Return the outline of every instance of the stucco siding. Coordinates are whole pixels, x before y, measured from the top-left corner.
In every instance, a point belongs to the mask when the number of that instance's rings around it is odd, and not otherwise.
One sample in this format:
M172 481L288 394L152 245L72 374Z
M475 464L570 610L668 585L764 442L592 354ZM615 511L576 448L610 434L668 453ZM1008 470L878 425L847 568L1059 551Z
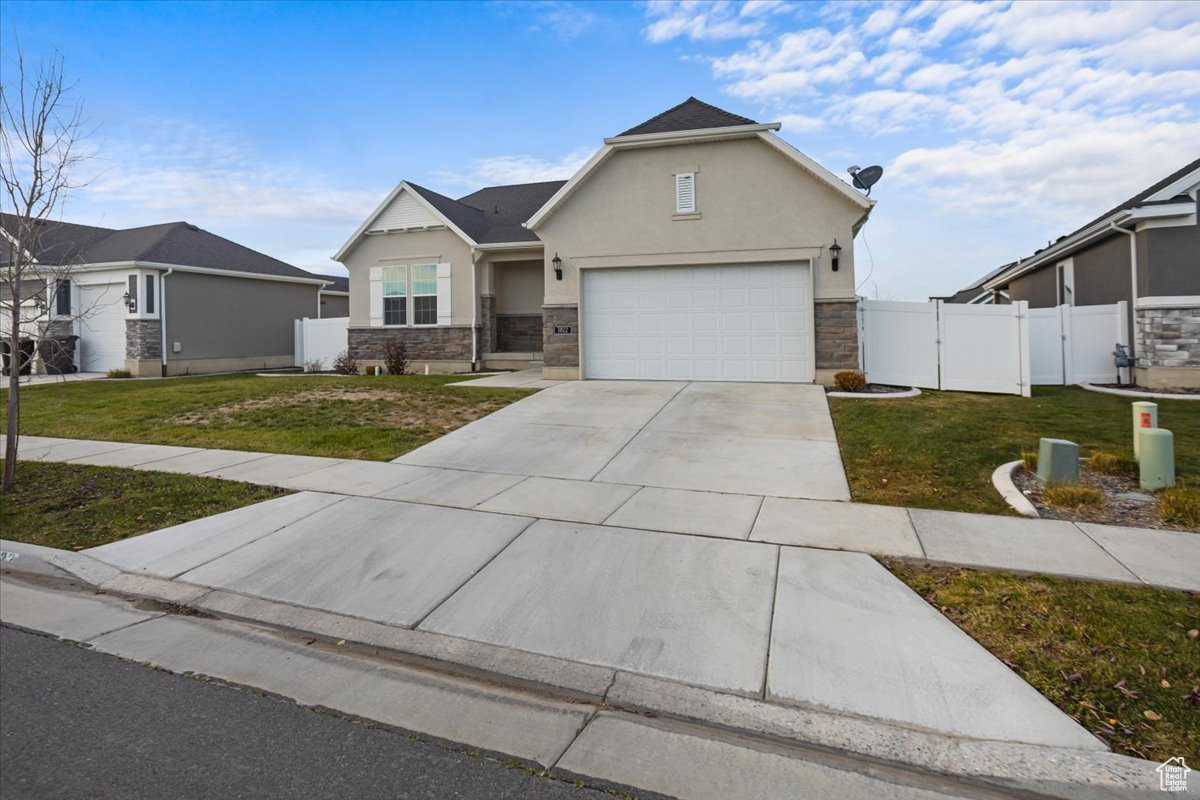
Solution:
M495 283L496 311L502 315L540 315L544 296L544 277L542 261L500 262L494 265L493 275Z
M349 312L349 298L344 295L321 295L321 318L335 318L348 316Z
M439 263L451 263L451 316L453 325L470 325L473 309L471 271L472 265L470 248L455 232L447 230L415 231L366 236L347 254L343 262L349 272L350 301L349 306L350 327L368 327L370 323L370 268L392 264Z
M226 359L249 357L291 355L294 348L294 319L316 316L318 297L317 285L176 272L165 279L166 292L167 338L165 344L168 361ZM173 352L176 341L182 346L180 352Z
M1137 236L1139 267L1139 296L1159 297L1170 296L1200 296L1200 224L1177 227L1151 228L1139 232Z
M855 294L852 228L865 211L757 138L617 151L536 229L545 246L546 304L577 304L580 290L579 269L609 266L650 266L689 263L762 263L768 261L797 261L822 256L814 275L814 299L850 299ZM696 172L696 208L700 218L676 219L674 173ZM836 239L842 247L839 272L832 272L826 253L821 252ZM550 262L556 252L566 262L564 280L555 281Z

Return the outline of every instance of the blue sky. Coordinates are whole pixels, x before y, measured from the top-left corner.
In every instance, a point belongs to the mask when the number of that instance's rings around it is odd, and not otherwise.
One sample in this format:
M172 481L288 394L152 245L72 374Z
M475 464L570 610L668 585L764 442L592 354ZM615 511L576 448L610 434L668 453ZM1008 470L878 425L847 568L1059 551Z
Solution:
M784 123L781 135L839 175L851 164L882 164L887 171L872 194L879 202L858 244L860 293L885 299L915 299L952 290L1074 228L1200 154L1200 2L845 3L718 2L270 3L32 3L1 0L3 81L10 82L14 35L29 58L60 50L93 126L94 178L63 210L68 221L120 227L183 219L306 268L337 273L329 257L401 178L456 196L488 184L564 178L608 137L692 95L747 117Z

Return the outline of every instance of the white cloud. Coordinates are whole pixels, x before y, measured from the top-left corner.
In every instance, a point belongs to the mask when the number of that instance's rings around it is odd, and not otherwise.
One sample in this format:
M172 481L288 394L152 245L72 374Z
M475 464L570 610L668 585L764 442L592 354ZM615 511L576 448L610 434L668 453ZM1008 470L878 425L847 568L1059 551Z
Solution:
M548 30L563 39L574 39L592 27L597 19L595 14L573 3L556 0L542 0L544 1L528 4L534 20L530 29L534 31Z
M788 114L782 116L779 120L785 129L791 132L811 132L822 130L825 126L824 118L800 114Z
M757 35L765 29L764 12L771 4L755 4L749 14L740 14L735 5L727 0L651 0L647 6L647 17L653 20L644 28L643 33L647 41L654 43L666 42L681 37L696 41L731 39Z
M969 73L966 69L956 64L938 63L923 67L909 74L904 83L906 88L916 90L943 88Z
M443 171L435 174L442 186L473 190L488 185L500 185L568 179L581 167L594 152L591 148L578 148L556 159L545 159L529 155L503 155L477 160L464 172Z

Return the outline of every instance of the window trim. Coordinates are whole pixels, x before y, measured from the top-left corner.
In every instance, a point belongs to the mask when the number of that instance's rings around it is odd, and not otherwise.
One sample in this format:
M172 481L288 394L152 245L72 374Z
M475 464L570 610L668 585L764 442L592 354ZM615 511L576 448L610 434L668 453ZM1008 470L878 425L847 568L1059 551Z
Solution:
M146 273L144 284L144 296L142 304L142 313L146 315L152 315L156 313L156 293L155 289L156 279L156 275L152 273Z

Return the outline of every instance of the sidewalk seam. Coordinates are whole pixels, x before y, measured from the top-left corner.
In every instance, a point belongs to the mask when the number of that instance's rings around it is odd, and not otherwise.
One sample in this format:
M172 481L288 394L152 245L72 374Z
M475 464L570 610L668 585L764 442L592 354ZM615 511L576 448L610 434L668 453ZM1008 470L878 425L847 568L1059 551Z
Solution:
M753 519L745 537L744 541L752 541L752 537L763 507L765 504L766 496L761 496L759 504L757 508ZM780 547L779 543L775 543Z
M921 551L922 559L928 561L929 559L923 540L920 535L919 529L916 520L912 517L912 508L905 508L905 513Z
M775 545L777 551L776 564L771 603L771 612L768 626L762 686L760 694L762 700L766 703L769 677L770 659L772 647L774 622L777 611L778 591L781 574L782 545Z
M1072 525L1084 535L1089 540L1095 544L1107 555L1111 558L1137 580L1140 585L1155 585L1148 582L1111 552L1099 541L1093 537L1077 523L1072 520Z
M450 592L443 597L413 624L409 629L415 631L435 612L476 577L480 574L504 552L534 524L540 520L534 518L529 518L529 522L524 526L501 548L490 558Z

